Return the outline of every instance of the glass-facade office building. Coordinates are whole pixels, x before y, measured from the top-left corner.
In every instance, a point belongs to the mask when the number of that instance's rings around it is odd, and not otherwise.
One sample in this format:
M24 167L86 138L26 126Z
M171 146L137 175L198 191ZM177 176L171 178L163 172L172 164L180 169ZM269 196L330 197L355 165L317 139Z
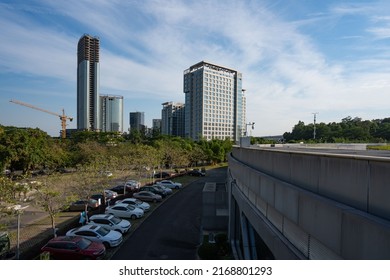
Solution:
M123 96L109 95L101 95L100 98L101 110L101 114L102 118L101 119L102 131L107 132L118 132L123 133Z
M140 131L145 129L144 120L144 112L130 112L129 118L130 124L130 130L135 129L139 130Z
M198 141L202 138L207 140L216 139L229 139L238 141L245 131L245 98L242 86L242 74L235 70L202 61L192 66L184 71L184 77L183 90L185 94L185 136Z

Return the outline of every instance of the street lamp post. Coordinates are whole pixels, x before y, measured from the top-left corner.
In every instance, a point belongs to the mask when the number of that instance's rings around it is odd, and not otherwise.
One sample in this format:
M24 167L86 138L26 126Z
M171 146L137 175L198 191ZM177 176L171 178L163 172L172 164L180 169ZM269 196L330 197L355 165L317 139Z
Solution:
M252 131L254 128L255 122L251 122L253 123L249 122L251 123L246 124L246 127L245 136L248 136L248 126L252 126Z
M20 254L20 224L21 214L22 214L24 209L28 208L29 206L14 205L12 208L16 213L17 215L17 238L16 255L16 259L19 260Z
M316 118L317 114L318 114L320 113L316 112L311 114L315 115L314 116L313 129L313 138L315 141L316 137Z

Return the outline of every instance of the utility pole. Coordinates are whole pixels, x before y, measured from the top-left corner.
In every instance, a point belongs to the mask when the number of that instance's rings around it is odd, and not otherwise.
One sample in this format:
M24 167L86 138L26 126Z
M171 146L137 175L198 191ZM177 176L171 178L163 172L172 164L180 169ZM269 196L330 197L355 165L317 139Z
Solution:
M316 118L317 114L320 114L317 112L311 114L315 115L314 116L313 129L313 139L316 139Z

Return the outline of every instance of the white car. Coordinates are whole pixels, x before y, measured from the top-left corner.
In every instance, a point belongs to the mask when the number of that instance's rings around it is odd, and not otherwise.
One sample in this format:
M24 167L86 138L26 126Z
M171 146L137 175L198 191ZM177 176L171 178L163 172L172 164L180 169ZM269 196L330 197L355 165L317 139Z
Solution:
M136 207L140 208L146 212L150 210L150 204L146 202L144 202L138 199L134 198L124 198L126 199L116 201L116 204L122 203L132 205Z
M117 217L122 218L128 218L135 219L143 217L144 213L144 212L141 208L135 207L132 205L127 204L123 203L119 203L112 206L107 207L105 211L106 214L111 214Z
M110 230L114 230L119 232L123 234L127 233L130 229L131 227L131 223L127 220L122 219L110 214L98 214L91 216L89 219L89 224L91 224L98 225Z
M80 227L69 230L66 234L66 236L80 236L88 239L92 241L103 243L107 248L119 246L123 242L122 234L116 231L110 230L98 225L89 224Z
M156 184L160 185L173 189L177 189L182 188L182 184L177 182L174 182L170 180L163 180L156 183Z

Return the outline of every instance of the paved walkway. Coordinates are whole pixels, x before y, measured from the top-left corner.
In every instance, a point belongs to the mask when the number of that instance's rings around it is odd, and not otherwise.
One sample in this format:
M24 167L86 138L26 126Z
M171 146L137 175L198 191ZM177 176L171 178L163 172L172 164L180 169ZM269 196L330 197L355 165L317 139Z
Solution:
M45 241L53 237L53 231L51 225L51 221L48 215L42 211L37 209L27 211L27 208L25 213L21 214L20 220L19 243L19 249L20 259L30 259L34 257L29 255L30 249L35 246L39 246L44 245ZM78 212L63 212L56 217L55 222L59 232L70 223L78 224ZM16 253L17 247L17 217L14 217L15 221L9 228L11 243L11 251Z

